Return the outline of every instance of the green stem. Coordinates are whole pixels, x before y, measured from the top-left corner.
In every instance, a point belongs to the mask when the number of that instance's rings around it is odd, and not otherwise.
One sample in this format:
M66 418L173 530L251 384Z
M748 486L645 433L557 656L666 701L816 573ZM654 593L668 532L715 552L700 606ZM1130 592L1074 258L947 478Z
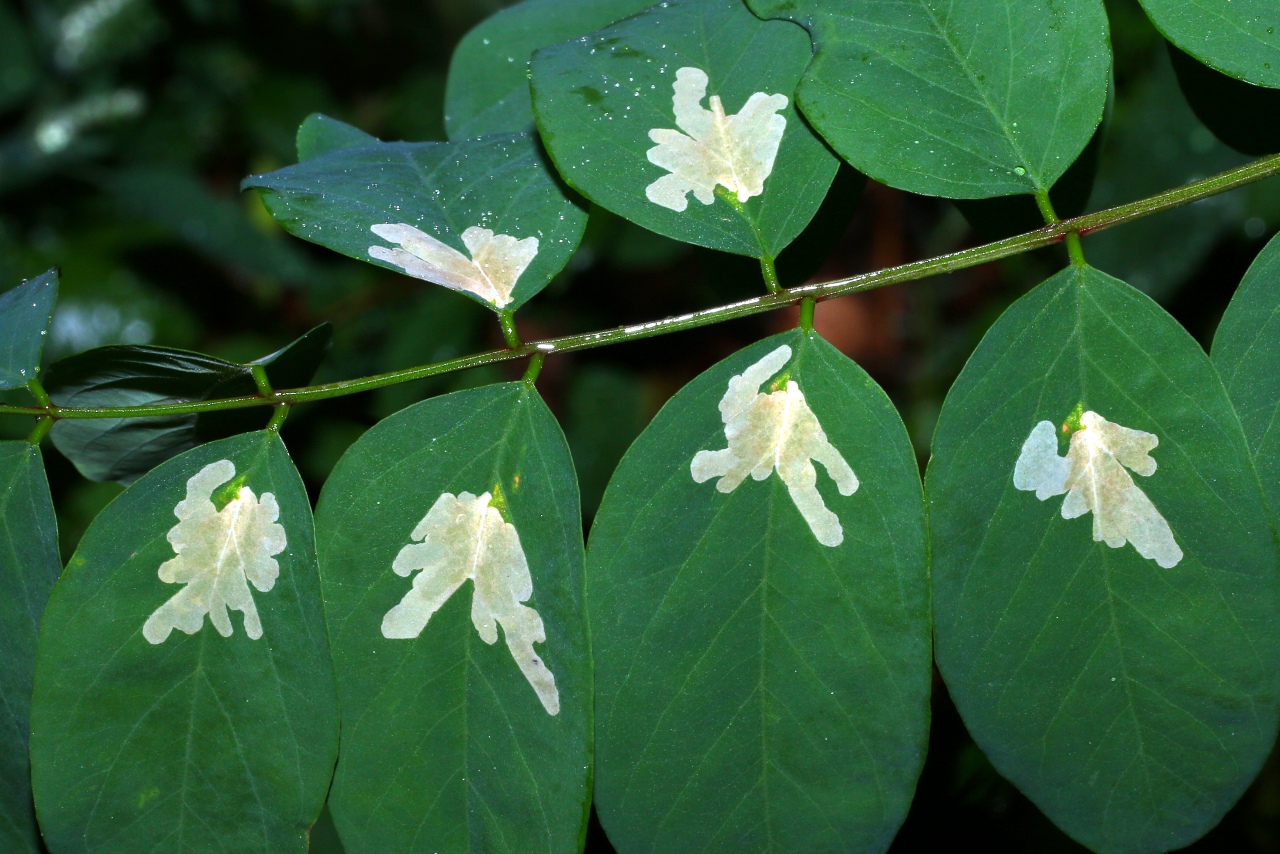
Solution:
M1079 233L1075 232L1070 232L1065 235L1065 242L1071 262L1075 267L1083 267L1087 265ZM1053 206L1048 191L1038 191L1035 196L1039 208L1047 224L1053 225L1061 222Z
M290 408L289 404L276 405L270 420L266 426L267 430L278 433L289 413Z
M43 410L51 409L52 405L50 398L40 382L36 378L32 378L27 384L28 389L35 399L38 407Z
M259 394L265 398L269 398L273 396L274 392L264 366L260 365L250 365L251 371Z
M714 308L650 322L524 344L513 343L511 347L377 375L307 387L276 391L269 402L257 395L215 400L123 407L54 408L0 405L0 413L65 418L131 417L186 414L282 403L292 404L327 399L465 369L533 356L582 350L698 328L799 303L808 298L819 300L949 273L995 261L1061 242L1071 233L1083 236L1200 200L1280 174L1280 155L1272 155L1208 178L1141 200L1046 226L1039 230L950 254L833 281L804 285Z
M52 416L45 416L38 420L35 427L29 435L27 441L33 445L39 445L42 440L54 424L55 420Z
M514 320L514 312L506 310L499 310L498 315L502 330L505 342L509 348L520 348L522 343L517 332Z
M775 260L766 255L762 255L760 259L761 268L767 289L771 293L778 293L783 290L778 277L774 261Z
M807 333L813 331L814 318L816 306L816 300L810 297L801 299L799 325L801 330Z
M532 386L536 381L541 372L546 356L545 352L535 352L532 356L523 378L524 382Z

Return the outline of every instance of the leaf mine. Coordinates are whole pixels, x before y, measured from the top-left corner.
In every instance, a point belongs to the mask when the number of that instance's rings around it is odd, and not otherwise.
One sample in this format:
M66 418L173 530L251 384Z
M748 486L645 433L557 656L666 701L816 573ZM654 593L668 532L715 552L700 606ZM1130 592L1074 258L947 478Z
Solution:
M790 347L784 344L730 380L719 406L729 447L718 451L700 450L691 461L691 475L698 484L719 476L716 489L729 494L749 476L760 482L776 470L786 485L791 498L819 542L832 548L843 542L843 531L839 518L827 508L816 488L817 475L813 460L822 464L842 495L853 495L860 483L850 466L829 441L796 382L788 379L784 389L763 395L758 389L786 364L793 354Z
M776 113L788 106L789 98L780 94L753 93L738 114L726 115L719 95L709 96L710 110L701 107L709 81L708 74L695 67L682 67L677 71L674 83L673 106L676 124L684 133L674 129L656 128L649 131L649 138L657 144L646 153L650 162L670 172L647 186L646 195L651 202L678 212L686 210L689 191L704 205L713 204L716 184L722 185L743 202L763 192L763 183L771 173L787 120Z
M510 653L550 716L559 713L559 698L553 675L533 649L533 644L546 642L544 624L536 610L521 603L532 597L532 578L515 526L505 521L497 509L489 505L492 494L442 493L410 535L415 542L403 547L393 562L393 571L405 578L418 571L409 592L383 618L381 631L385 638L409 639L418 637L430 619L468 578L474 582L471 619L480 636L488 645L497 641L496 623L501 625Z
M520 239L477 226L466 229L460 237L471 258L415 227L401 222L371 225L371 230L376 236L399 246L395 248L373 245L368 250L371 257L399 267L408 275L455 290L470 293L500 309L512 301L511 295L517 281L538 253L539 240L535 237Z
M1165 519L1125 469L1143 476L1152 476L1158 466L1149 453L1159 444L1156 435L1117 425L1088 410L1081 417L1082 429L1073 433L1066 458L1058 457L1055 427L1050 421L1039 421L1023 445L1014 470L1014 485L1019 490L1034 491L1040 501L1066 493L1060 515L1068 520L1093 512L1093 539L1116 549L1128 542L1144 557L1167 569L1173 567L1184 557Z
M252 639L261 638L263 630L248 584L265 593L271 591L279 574L279 565L273 556L282 552L287 544L285 529L278 523L279 509L274 493L264 493L260 501L247 485L219 511L211 500L213 491L236 476L234 463L225 459L208 464L188 480L186 496L173 510L179 521L166 535L177 556L160 565L158 575L163 582L184 584L184 588L157 609L145 622L142 635L152 644L162 644L175 628L192 635L202 628L205 613L221 636L229 637L233 631L227 610L243 611L245 634Z

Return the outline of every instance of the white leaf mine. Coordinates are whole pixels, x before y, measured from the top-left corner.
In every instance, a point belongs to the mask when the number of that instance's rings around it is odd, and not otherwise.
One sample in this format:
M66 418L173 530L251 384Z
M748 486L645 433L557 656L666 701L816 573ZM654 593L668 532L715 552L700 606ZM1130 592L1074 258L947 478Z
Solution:
M678 212L686 210L690 191L704 205L713 204L716 184L723 186L743 202L762 193L764 180L770 175L786 125L786 118L776 113L788 106L788 98L780 94L754 93L736 115L726 115L720 96L712 95L709 100L710 110L701 106L710 80L705 72L695 67L684 67L677 70L674 85L673 105L676 125L681 129L656 128L649 131L650 140L658 144L646 152L650 162L670 172L647 186L646 195L651 202Z
M516 528L502 518L500 511L490 505L491 493L479 495L442 493L410 535L415 542L403 547L393 562L393 571L404 578L416 572L410 591L383 618L381 630L385 638L409 639L418 637L430 619L468 578L474 582L471 619L481 638L489 645L497 641L496 625L501 625L509 652L550 716L559 713L559 699L554 677L532 646L546 641L543 622L536 610L521 603L532 597L532 579Z
M537 254L539 242L537 237L519 239L477 226L466 229L460 237L471 258L413 226L401 222L371 225L371 231L380 238L394 244L397 248L374 245L368 250L371 257L401 268L407 275L452 289L473 294L497 308L509 305L515 284Z
M822 464L842 495L853 495L860 483L850 466L829 441L796 382L789 380L784 389L765 394L758 390L787 363L793 354L790 346L782 345L732 379L719 405L728 447L718 451L700 450L691 461L691 475L698 484L719 476L716 489L723 493L731 493L749 476L760 482L776 470L799 511L820 543L833 548L843 542L843 531L839 518L827 508L816 488L817 474L813 461Z
M233 631L227 609L243 611L245 635L258 640L264 632L248 584L265 593L272 589L279 574L279 565L273 556L282 552L287 545L285 529L278 523L279 507L273 493L264 493L260 501L247 485L219 511L211 501L212 492L235 476L235 464L225 459L208 464L188 480L186 497L173 508L179 522L166 534L176 556L159 566L158 574L161 581L186 585L146 619L142 634L152 645L164 642L175 628L192 635L202 628L205 614L222 637L229 637Z
M1091 410L1081 416L1082 429L1073 432L1066 457L1059 457L1055 426L1049 421L1038 422L1023 445L1014 470L1014 484L1017 489L1034 492L1040 501L1066 493L1060 514L1070 520L1086 513L1093 513L1093 539L1116 549L1128 542L1144 557L1167 569L1173 567L1184 557L1164 517L1131 477L1128 470L1149 478L1158 468L1150 453L1160 441L1156 435L1114 424Z

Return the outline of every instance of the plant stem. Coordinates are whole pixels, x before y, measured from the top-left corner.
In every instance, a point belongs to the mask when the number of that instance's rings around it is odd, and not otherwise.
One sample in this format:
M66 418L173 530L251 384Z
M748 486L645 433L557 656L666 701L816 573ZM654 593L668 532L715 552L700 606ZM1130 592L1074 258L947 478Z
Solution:
M265 398L270 398L274 392L264 366L260 365L251 365L250 367L259 395Z
M514 312L507 310L499 310L498 315L502 330L505 342L509 348L520 348L522 343L517 332L514 320Z
M537 352L532 355L529 363L523 378L524 382L532 386L536 381L541 372L545 359L545 353L541 352Z
M510 312L499 312L510 347L382 374L307 387L275 391L270 401L256 395L225 399L125 407L49 408L47 404L35 406L0 405L0 414L78 418L129 417L185 414L285 403L290 404L327 399L455 371L532 356L583 350L697 328L812 300L817 301L970 268L1061 242L1073 233L1082 236L1169 210L1280 174L1280 155L1272 155L1208 178L1131 203L1052 224L1035 231L950 254L829 282L804 285L714 308L644 323L522 344L516 335Z
M28 389L35 399L38 407L44 410L50 409L52 405L50 398L40 382L36 378L32 378L27 384Z
M54 424L55 420L52 416L46 416L40 418L37 422L35 427L28 436L27 441L33 445L39 445L42 440Z
M289 404L276 405L270 420L266 426L267 430L278 433L289 413L290 408Z
M816 306L816 300L811 297L801 299L799 325L801 330L807 333L813 331L814 318Z
M1070 232L1065 235L1065 242L1071 262L1075 267L1083 267L1087 264L1079 234L1075 232ZM1053 206L1048 191L1040 191L1035 194L1036 201L1047 224L1052 225L1061 222Z
M761 269L767 290L771 293L778 293L783 290L777 274L774 259L766 255L762 255L760 259Z

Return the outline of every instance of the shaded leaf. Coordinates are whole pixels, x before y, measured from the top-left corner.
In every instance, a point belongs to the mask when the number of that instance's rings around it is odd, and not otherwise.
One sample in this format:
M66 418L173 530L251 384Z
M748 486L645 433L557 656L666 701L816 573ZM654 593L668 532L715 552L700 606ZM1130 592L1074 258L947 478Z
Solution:
M56 519L38 447L24 442L0 442L0 581L0 666L0 782L0 849L10 853L42 851L32 799L28 753L29 719L37 638L41 615L61 569Z
M442 284L449 280L439 276L430 279L397 252L422 258L421 252L401 239L408 228L419 231L424 241L442 244L469 262L473 257L464 235L484 229L519 240L536 239L536 256L519 277L508 309L514 310L538 292L564 267L578 245L587 218L584 208L562 187L533 136L522 134L450 143L388 143L341 149L278 171L246 178L242 187L261 189L267 209L290 233L358 259ZM374 228L395 230L389 239L375 233ZM484 304L497 307L473 293L467 294Z
M585 37L536 52L532 65L533 102L540 132L564 179L598 204L655 232L689 242L742 255L776 257L816 213L836 172L838 161L797 115L790 97L811 54L803 32L787 22L761 22L738 0L672 0ZM752 176L739 184L744 167Z
M278 435L260 431L203 445L158 467L119 496L91 525L53 594L43 623L36 669L31 751L36 802L44 835L52 851L107 854L145 850L306 852L307 830L321 811L337 751L337 710L317 576L311 515L306 491ZM258 640L241 628L239 617L227 637L206 620L161 638L144 636L144 625L176 592L158 570L175 556L177 512L198 473L212 465L234 469L234 478L211 493L219 509L250 490L265 501L270 494L288 545L273 558L279 577L268 591L251 593L263 630ZM244 549L234 525L223 530L228 543Z
M1256 156L1268 154L1280 149L1280 91L1243 82L1210 68L1172 45L1168 49L1181 91L1199 120L1212 131L1215 136L1237 151Z
M1233 77L1261 86L1280 87L1280 8L1271 0L1140 0L1151 20L1170 42L1208 65Z
M55 405L70 407L116 407L185 402L251 395L258 393L249 365L263 365L274 388L305 386L325 356L332 338L332 328L324 323L277 352L244 366L196 353L162 347L115 345L89 350L51 365L46 386ZM49 433L54 444L86 478L130 483L154 466L202 442L262 427L267 417L263 407L188 415L122 418L60 419Z
M581 518L572 461L561 431L535 390L523 383L507 383L450 394L413 405L374 426L348 450L327 481L317 509L317 538L342 715L342 750L329 805L348 852L577 852L587 815L591 756L591 669L583 601Z
M711 368L674 396L626 454L603 498L589 543L590 610L597 683L596 807L612 842L621 851L884 851L907 812L925 750L931 668L925 530L920 482L905 428L886 396L859 368L819 337L796 330L759 342ZM737 452L761 439L780 448L804 444L821 468L747 455ZM711 470L742 473L750 465L752 479L697 483ZM791 420L761 417L774 407L785 407L809 428L790 431Z
M1030 3L1017 0L953 3L930 0L888 3L877 0L749 0L754 11L763 16L786 17L809 29L817 52L795 95L805 116L839 154L866 175L897 188L928 195L968 199L1048 191L1084 149L1102 118L1111 66L1108 22L1101 0L1059 0L1053 3Z
M38 374L43 346L58 293L58 272L51 270L40 276L30 279L0 295L0 389L25 387Z
M1280 509L1280 240L1274 237L1260 254L1241 283L1214 335L1212 357L1242 424L1263 486L1274 509Z
M485 19L459 42L451 58L445 97L445 124L450 140L460 140L484 135L532 131L534 122L529 90L529 59L535 50L583 36L651 6L654 0L524 0Z
M1159 852L1188 845L1215 824L1257 774L1275 739L1280 688L1280 582L1274 533L1238 420L1206 354L1174 320L1133 288L1091 268L1071 268L1050 279L1015 304L988 333L948 395L937 427L927 481L931 518L937 663L969 731L996 767L1067 833L1096 851ZM1090 413L1139 433L1117 433L1092 451L1105 450L1134 477L1103 461L1085 490L1115 498L1134 482L1164 520L1181 554L1150 560L1076 505L1023 490L1047 485L1024 469L1029 445L1042 440L1055 455L1081 444L1080 430L1096 423Z
M345 148L373 145L380 143L379 139L355 127L320 113L313 113L306 118L298 128L296 141L297 155L300 162L323 156Z

